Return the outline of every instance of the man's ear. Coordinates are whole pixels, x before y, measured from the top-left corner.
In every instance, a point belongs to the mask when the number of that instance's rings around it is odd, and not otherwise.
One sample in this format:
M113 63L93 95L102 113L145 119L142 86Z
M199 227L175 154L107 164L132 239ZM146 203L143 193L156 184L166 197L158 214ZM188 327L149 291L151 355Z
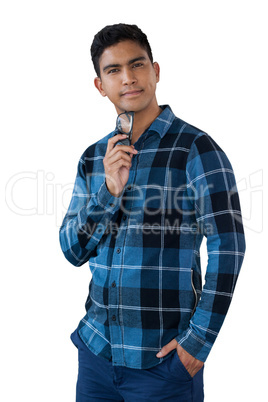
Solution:
M156 76L156 82L158 83L160 79L160 67L158 63L156 61L155 63L154 61L153 66Z
M97 76L94 80L94 84L95 86L103 97L107 96L106 95L105 91L103 90L102 83L101 79L98 77Z

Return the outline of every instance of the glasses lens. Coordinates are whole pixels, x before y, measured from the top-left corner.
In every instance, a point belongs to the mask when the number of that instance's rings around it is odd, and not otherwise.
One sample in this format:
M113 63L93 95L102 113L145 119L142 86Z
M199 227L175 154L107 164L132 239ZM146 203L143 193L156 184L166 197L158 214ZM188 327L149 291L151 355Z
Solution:
M132 115L131 115L127 113L122 113L124 114L119 115L117 121L117 126L120 131L120 132L128 134L131 130L132 126Z

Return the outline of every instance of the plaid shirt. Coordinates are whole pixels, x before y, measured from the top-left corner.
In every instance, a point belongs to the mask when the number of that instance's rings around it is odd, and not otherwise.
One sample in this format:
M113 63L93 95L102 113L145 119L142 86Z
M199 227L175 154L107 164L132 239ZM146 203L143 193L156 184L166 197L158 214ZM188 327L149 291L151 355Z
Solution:
M112 360L113 365L141 369L153 367L168 357L158 359L155 354L174 337L184 349L201 361L205 361L221 327L230 304L244 255L245 243L239 199L234 174L230 163L225 154L209 135L176 117L169 106L165 105L162 112L151 125L139 138L135 144L138 153L133 156L128 182L119 198L112 196L106 187L103 161L106 151L108 139L118 132L113 132L87 148L80 159L71 202L60 229L60 242L63 253L69 262L78 267L88 261L92 276L89 286L89 293L86 303L86 314L78 326L79 335L92 352L108 360ZM208 260L204 286L202 281L199 249L204 235L207 241Z

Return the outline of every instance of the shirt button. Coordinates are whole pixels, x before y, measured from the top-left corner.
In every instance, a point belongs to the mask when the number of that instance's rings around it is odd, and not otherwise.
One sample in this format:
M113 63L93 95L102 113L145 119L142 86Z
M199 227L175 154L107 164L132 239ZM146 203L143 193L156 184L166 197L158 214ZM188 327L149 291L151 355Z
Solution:
M112 203L110 203L110 206L112 207L116 206Z
M127 220L125 219L127 218L125 214L123 217L123 220Z
M113 289L114 288L116 287L116 283L114 281L112 284Z
M131 190L131 185L130 185L126 188L129 190Z
M113 322L114 321L116 320L116 316L114 314L112 317Z
M121 252L121 249L119 248L116 250L118 254Z

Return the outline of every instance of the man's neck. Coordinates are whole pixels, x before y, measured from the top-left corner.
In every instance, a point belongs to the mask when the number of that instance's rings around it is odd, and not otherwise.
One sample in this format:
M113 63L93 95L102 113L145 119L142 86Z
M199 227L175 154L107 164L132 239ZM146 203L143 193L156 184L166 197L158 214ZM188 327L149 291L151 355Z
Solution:
M145 112L147 113L140 112L136 112L134 116L134 121L132 139L131 144L134 144L148 127L152 124L155 119L161 114L162 110L158 105L150 112L152 113Z

